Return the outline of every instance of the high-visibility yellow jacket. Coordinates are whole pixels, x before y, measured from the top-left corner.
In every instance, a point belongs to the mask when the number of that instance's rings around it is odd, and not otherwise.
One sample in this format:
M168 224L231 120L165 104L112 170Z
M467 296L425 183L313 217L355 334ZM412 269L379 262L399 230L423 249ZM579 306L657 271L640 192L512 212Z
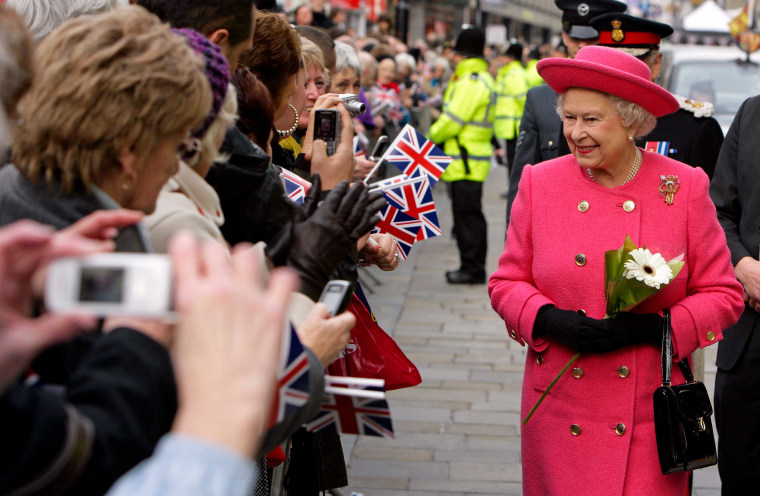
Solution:
M493 77L488 73L488 63L482 58L470 58L462 61L457 65L444 94L442 113L440 117L430 128L429 137L433 142L444 145L444 152L455 159L447 168L442 177L446 181L468 180L482 182L486 179L490 168L493 151L491 141L493 134L494 110L496 99ZM467 160L465 164L459 145L466 150Z
M530 59L526 64L525 70L526 78L528 89L545 83L542 77L538 74L537 67L538 59Z
M497 96L496 113L494 131L497 138L510 140L516 138L519 132L519 127L526 101L527 86L525 70L520 62L515 60L500 68L496 78Z

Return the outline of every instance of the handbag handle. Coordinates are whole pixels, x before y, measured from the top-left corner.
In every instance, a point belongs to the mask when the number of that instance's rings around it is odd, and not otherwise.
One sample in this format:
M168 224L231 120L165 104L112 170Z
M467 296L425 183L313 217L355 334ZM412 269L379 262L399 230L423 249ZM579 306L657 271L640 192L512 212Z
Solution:
M669 310L663 310L663 323L661 362L662 374L663 380L662 382L663 386L670 386L671 382L672 356L673 352L671 334L671 318ZM694 377L686 357L677 363L688 383L694 382Z

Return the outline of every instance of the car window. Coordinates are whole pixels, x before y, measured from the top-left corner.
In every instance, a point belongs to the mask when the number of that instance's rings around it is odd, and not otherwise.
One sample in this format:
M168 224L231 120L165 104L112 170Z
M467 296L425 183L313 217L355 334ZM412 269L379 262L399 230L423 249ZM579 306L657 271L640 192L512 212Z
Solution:
M733 61L710 61L696 62L685 62L678 64L674 67L669 90L673 93L700 101L708 101L714 104L716 114L735 114L743 101L750 97L760 93L760 65L752 63L740 63Z

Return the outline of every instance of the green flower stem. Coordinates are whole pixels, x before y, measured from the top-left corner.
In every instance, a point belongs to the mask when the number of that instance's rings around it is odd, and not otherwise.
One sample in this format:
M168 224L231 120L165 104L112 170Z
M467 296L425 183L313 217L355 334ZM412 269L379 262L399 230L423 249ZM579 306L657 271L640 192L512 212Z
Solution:
M576 353L557 375L549 385L536 403L532 408L523 421L523 425L526 425L528 421L536 410L559 379L574 362L580 355L580 353Z

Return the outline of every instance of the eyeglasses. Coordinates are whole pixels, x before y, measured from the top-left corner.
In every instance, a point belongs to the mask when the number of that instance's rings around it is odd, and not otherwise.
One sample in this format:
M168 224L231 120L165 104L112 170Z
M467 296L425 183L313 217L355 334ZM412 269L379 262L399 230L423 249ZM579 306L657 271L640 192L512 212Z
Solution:
M201 139L193 137L189 137L184 141L182 142L178 148L177 153L177 158L181 160L186 163L190 162L198 155L201 150L202 146Z

